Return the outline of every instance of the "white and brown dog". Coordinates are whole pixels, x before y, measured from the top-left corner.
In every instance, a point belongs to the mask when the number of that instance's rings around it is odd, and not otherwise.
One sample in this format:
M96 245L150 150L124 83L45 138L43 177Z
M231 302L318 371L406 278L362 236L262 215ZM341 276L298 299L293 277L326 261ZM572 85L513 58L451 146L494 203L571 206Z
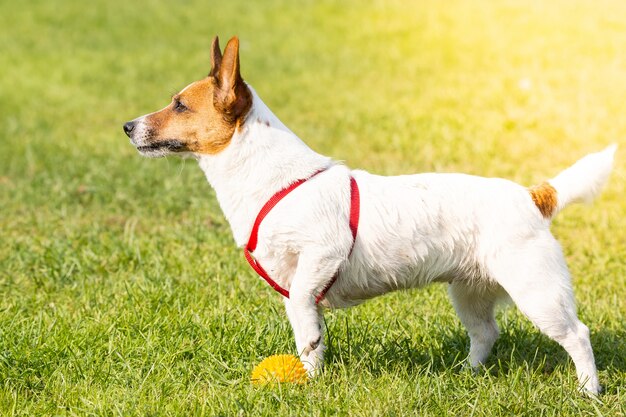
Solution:
M255 269L284 294L287 314L293 328L297 349L310 374L321 367L323 354L321 306L334 308L349 307L390 291L424 286L433 282L448 282L451 300L470 337L469 363L474 367L484 363L499 333L493 309L499 299L510 297L534 325L565 348L574 361L580 383L589 393L597 394L600 390L588 328L578 320L570 276L560 246L550 231L551 218L570 203L593 200L609 177L616 145L587 156L542 185L527 188L507 180L456 174L422 174L386 177L355 170L311 150L274 115L241 76L239 66L239 43L236 37L229 41L222 56L217 37L213 40L210 75L185 87L166 108L126 123L123 129L141 154L154 157L178 154L195 156L214 190L238 244L253 252ZM278 199L274 194L286 189Z

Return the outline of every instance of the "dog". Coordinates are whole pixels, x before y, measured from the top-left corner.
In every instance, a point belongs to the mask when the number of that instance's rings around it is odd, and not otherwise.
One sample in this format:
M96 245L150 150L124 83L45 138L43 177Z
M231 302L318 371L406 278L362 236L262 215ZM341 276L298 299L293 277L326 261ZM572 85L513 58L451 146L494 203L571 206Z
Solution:
M205 174L232 229L235 242L246 249L247 258L258 273L283 294L287 314L293 329L297 350L310 376L322 367L324 347L322 336L322 308L344 308L387 292L424 286L434 282L447 283L452 303L470 337L469 366L478 367L484 363L500 332L494 317L494 305L501 299L511 299L539 330L560 344L572 357L581 387L593 395L601 391L587 327L578 319L570 276L560 245L550 232L551 221L559 211L572 203L594 200L610 176L616 145L583 158L552 179L530 189L507 180L459 174L428 173L387 177L352 169L312 150L276 117L241 76L238 37L230 39L222 54L217 36L211 47L211 69L208 76L183 88L166 108L125 123L124 130L131 142L143 156L158 157L175 154L195 157Z

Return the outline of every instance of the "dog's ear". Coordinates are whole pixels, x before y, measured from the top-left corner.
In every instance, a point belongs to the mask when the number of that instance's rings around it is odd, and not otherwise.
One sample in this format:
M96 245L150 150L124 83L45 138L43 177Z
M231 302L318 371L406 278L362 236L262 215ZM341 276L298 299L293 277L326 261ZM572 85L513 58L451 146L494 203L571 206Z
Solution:
M219 44L219 37L215 36L212 42L211 51L211 69L208 76L217 76L220 66L221 66L222 56L221 50Z
M214 91L214 106L223 113L226 120L234 121L245 113L250 107L252 100L251 93L240 75L239 54L239 41L236 36L231 38L225 48L216 77L217 85Z

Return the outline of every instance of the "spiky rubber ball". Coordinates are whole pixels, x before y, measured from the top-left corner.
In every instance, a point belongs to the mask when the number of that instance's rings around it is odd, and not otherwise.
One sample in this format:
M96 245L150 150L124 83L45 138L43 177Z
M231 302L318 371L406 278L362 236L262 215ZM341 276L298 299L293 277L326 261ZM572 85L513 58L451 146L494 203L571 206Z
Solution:
M251 376L251 380L253 384L262 385L276 383L296 383L300 384L306 382L307 378L307 374L303 364L296 356L288 354L273 355L260 362L253 370Z

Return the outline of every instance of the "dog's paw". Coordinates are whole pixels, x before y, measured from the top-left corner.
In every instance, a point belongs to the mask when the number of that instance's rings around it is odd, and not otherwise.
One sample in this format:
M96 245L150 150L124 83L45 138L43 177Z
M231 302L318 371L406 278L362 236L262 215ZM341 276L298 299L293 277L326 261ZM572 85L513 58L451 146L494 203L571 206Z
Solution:
M321 339L321 335L318 335L316 339L312 340L309 341L307 347L309 351L314 351L320 345Z
M320 368L314 363L313 363L307 359L308 360L302 360L302 362L307 373L308 377L312 378L316 376L319 372Z
M313 377L317 375L321 370L323 366L323 353L321 349L311 351L307 354L303 354L300 358L309 377Z
M462 372L466 372L475 375L475 376L481 374L485 373L487 370L487 368L484 363L481 362L473 363L468 359L462 363L461 368Z
M304 338L303 348L301 352L305 355L307 355L311 352L316 350L320 346L322 338L322 333L318 330L310 333Z
M582 391L588 396L595 399L599 399L598 397L601 395L604 390L602 386L596 381L591 382L587 381L582 388Z

